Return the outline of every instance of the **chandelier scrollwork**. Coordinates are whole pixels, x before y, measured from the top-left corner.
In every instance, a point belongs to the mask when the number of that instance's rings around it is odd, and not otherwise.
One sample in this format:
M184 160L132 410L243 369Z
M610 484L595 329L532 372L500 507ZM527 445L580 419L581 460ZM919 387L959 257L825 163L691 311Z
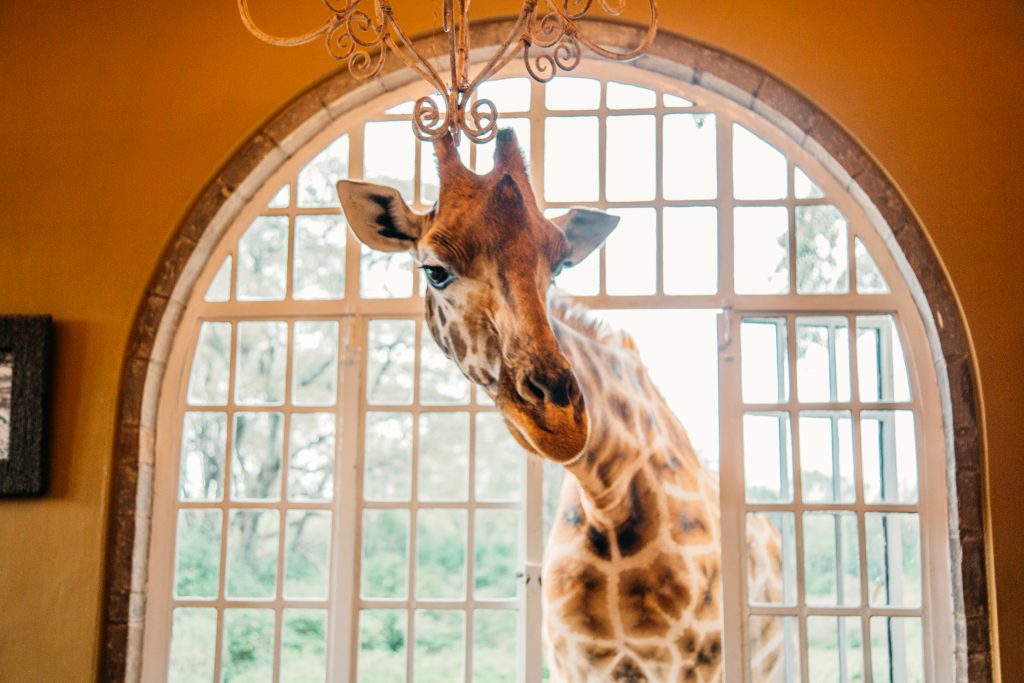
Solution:
M439 95L422 97L415 102L412 119L415 134L422 140L435 140L450 131L457 144L463 134L475 143L486 143L496 135L499 113L493 101L475 96L477 88L521 55L529 76L540 82L548 82L559 73L571 71L581 63L584 48L603 58L616 61L628 61L641 55L655 39L658 21L657 0L648 0L650 19L646 33L638 45L626 51L610 49L586 37L580 24L596 4L608 16L621 16L628 0L524 0L513 30L476 75L470 77L469 0L443 0L442 30L449 35L448 70L446 79L431 60L421 55L395 19L391 0L322 0L331 15L319 26L307 33L286 37L276 36L265 32L255 24L249 8L249 0L238 0L239 13L246 28L263 42L279 46L298 46L324 37L328 51L333 58L345 63L351 75L358 80L367 80L380 75L388 55L392 53L437 91Z

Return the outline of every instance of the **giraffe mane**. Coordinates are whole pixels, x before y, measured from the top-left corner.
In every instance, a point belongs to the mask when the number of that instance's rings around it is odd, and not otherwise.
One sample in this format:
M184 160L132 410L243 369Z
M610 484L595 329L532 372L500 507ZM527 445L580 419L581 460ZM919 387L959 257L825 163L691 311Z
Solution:
M622 349L638 355L638 349L631 335L624 331L614 327L596 317L587 307L572 300L555 295L549 298L548 307L551 315L575 331L605 346Z

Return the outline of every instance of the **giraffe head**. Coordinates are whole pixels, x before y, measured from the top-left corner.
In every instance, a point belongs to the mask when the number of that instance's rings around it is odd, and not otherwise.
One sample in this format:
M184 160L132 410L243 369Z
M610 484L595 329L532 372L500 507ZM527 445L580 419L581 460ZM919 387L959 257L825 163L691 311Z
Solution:
M578 455L586 445L589 429L587 412L577 379L558 345L547 312L547 291L556 272L579 262L603 242L619 219L594 210L576 209L553 221L545 218L536 204L522 154L512 130L502 130L497 137L494 170L480 176L463 167L450 135L435 143L441 187L439 201L429 213L415 213L392 187L352 181L338 182L338 191L344 213L356 236L370 248L391 252L406 251L418 262L427 280L426 317L432 335L444 353L456 363L463 373L495 400L514 436L529 450L562 463Z

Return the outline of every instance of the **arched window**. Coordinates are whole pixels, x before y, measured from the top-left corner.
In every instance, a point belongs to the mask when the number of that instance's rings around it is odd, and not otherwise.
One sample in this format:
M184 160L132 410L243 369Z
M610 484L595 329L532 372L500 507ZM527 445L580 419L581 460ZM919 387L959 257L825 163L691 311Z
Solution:
M442 357L422 325L422 283L407 256L370 253L347 230L333 187L343 177L393 184L412 203L426 209L438 194L432 151L414 138L406 116L424 87L417 83L380 96L326 124L256 191L215 247L187 303L171 348L159 402L143 666L144 680L523 681L543 677L536 575L560 471L525 457L506 433L495 408ZM952 681L952 642L945 452L939 385L920 314L888 247L861 206L834 175L784 130L709 89L631 67L587 63L544 87L514 73L481 89L500 109L526 151L538 196L552 216L580 203L622 215L622 223L600 252L559 278L556 285L634 336L655 381L683 422L707 467L718 471L721 483L725 674L730 681L750 679L749 657L767 620L781 623L786 648L780 680ZM771 522L782 546L785 590L776 602L757 604L747 586L746 532L756 517ZM481 173L490 167L490 146L465 146L464 161Z

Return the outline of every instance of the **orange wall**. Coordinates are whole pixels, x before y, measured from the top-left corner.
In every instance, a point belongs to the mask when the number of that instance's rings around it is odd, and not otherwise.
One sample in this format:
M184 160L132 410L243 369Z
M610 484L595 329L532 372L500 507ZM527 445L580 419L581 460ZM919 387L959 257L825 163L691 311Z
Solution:
M116 399L121 359L136 306L163 247L199 189L249 133L283 103L334 67L319 45L290 50L262 45L245 33L229 0L153 3L4 0L0 13L0 312L54 314L58 333L55 412L52 428L52 490L43 500L0 500L0 682L91 680L99 650L104 540ZM802 91L849 129L894 177L928 228L962 300L978 356L988 428L993 536L1005 680L1024 680L1024 650L1015 644L1024 627L1024 516L1019 494L1024 465L1020 443L1024 401L1020 351L1024 348L1024 275L1020 244L1024 211L1021 101L1024 96L1024 5L1014 0L965 3L946 0L903 0L897 3L712 0L704 3L662 0L663 26L727 49L766 68ZM412 32L429 29L433 14L427 2L395 1ZM475 17L512 6L512 0L476 0ZM313 11L306 20L270 16L274 28L300 28L317 16ZM266 14L273 2L254 2Z

